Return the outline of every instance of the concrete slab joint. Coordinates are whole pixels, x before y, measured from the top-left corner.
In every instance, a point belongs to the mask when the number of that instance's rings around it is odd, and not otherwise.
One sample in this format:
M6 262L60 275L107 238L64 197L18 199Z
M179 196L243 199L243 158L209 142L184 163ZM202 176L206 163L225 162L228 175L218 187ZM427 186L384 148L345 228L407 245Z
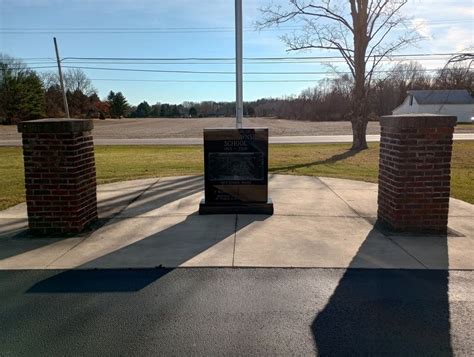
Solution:
M450 116L419 114L411 115L385 116L380 119L381 131L379 173L378 210L378 223L396 232L447 234L447 227L449 206L451 159L454 127L456 123L456 117Z
M25 183L29 229L36 234L75 233L82 231L88 224L97 219L96 176L93 141L91 133L93 126L92 120L69 119L45 119L21 122L18 126L18 131L22 133L25 174Z

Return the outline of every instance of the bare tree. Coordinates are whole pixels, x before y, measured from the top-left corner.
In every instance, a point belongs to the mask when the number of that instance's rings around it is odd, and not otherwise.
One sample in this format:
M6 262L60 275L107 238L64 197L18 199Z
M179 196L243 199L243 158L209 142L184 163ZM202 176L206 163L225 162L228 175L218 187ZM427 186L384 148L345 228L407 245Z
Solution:
M46 72L40 72L39 75L40 78L43 83L44 88L47 90L47 89L55 86L59 86L59 77L57 73L52 71L48 71Z
M437 77L435 82L435 86L445 89L467 89L471 95L474 95L474 69L472 68L474 63L474 53L464 53L453 56L441 70L437 72Z
M64 78L65 86L66 90L72 93L78 91L79 91L88 96L95 94L97 91L93 86L91 81L83 71L79 69L73 68L75 69L70 69L64 72ZM51 72L42 72L40 76L42 81L45 88L50 88L50 87L59 85L59 77L57 72L49 71Z
M438 71L435 78L434 84L434 88L439 89L467 89L470 93L474 93L474 69L471 69L469 65L466 65L462 62L453 62L453 64L449 66L446 66Z
M96 89L92 85L91 81L83 71L79 69L70 69L65 72L64 76L65 86L67 90L71 92L80 91L84 94L88 96L92 95L92 94L96 93Z
M28 71L28 67L20 60L9 56L0 52L0 80L3 80L6 75L9 74L13 76L17 76L20 74Z
M417 31L409 30L407 24L408 19L401 14L401 9L409 0L289 0L289 8L271 5L261 9L264 18L256 24L260 28L275 26L292 21L303 24L301 30L281 37L287 46L289 51L296 51L312 49L321 49L338 51L345 61L349 69L354 81L351 100L351 120L353 132L353 150L367 149L366 134L369 110L368 93L374 72L384 58L388 57L396 51L421 39ZM401 31L395 36L388 36L397 27L402 27Z
M467 68L470 69L474 62L474 53L463 53L454 56L447 62L446 67L447 67L452 64L458 63L467 62Z

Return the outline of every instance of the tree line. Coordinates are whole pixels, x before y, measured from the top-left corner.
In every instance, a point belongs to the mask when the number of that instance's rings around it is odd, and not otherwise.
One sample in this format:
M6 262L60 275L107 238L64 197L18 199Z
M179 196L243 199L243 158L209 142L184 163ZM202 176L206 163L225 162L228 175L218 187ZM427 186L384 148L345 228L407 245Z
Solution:
M399 63L372 80L371 86L366 89L368 100L368 120L378 120L379 116L391 114L393 110L405 100L408 90L464 89L468 90L474 96L474 71L467 65L460 63L448 65L434 73L429 73L419 62ZM311 121L333 121L350 120L353 115L351 103L354 83L352 77L344 74L333 79L324 79L315 87L306 89L296 96L277 99L261 99L253 104L256 116L272 116L289 119Z
M91 81L84 72L78 69L70 69L64 73L64 79L69 109L71 117L84 118L160 118L230 117L235 115L235 102L222 102L208 101L196 102L186 101L180 104L173 104L157 102L153 104L144 101L136 106L130 105L122 92L110 91L105 99L100 99ZM35 72L20 61L5 55L0 55L0 120L10 125L20 121L48 117L65 117L62 94L57 74L53 72ZM300 94L281 98L266 98L244 103L244 116L271 117L311 121L331 121L350 120L352 115L351 103L354 83L351 76L344 74L331 79L324 79L318 82L316 86L303 90ZM408 90L417 89L468 89L474 95L474 71L461 63L455 63L431 74L418 61L398 64L374 78L371 85L367 90L369 101L368 118L375 121L379 116L388 114L405 99Z

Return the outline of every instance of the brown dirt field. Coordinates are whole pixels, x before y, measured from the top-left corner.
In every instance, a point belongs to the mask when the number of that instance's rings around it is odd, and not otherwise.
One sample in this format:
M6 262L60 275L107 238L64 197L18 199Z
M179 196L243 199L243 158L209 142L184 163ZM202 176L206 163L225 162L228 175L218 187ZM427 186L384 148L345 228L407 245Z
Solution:
M94 137L103 139L140 138L188 138L201 137L203 128L222 127L233 127L235 123L235 118L147 118L145 119L120 119L94 120ZM253 127L269 127L271 136L339 135L347 135L352 133L350 122L313 122L266 118L244 118L244 126ZM5 140L20 139L20 134L17 133L16 126L0 126L0 138ZM380 129L378 122L369 122L367 134L378 134ZM459 125L455 132L474 132L474 125Z

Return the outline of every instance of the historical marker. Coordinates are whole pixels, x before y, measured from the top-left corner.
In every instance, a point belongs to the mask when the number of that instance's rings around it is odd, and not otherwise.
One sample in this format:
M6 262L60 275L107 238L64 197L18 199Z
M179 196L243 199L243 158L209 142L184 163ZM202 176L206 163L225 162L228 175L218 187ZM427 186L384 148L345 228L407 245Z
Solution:
M256 214L273 214L273 205L268 196L268 128L247 128L243 129L223 128L221 129L204 129L204 136L205 192L205 196L200 205L199 214L251 213Z

